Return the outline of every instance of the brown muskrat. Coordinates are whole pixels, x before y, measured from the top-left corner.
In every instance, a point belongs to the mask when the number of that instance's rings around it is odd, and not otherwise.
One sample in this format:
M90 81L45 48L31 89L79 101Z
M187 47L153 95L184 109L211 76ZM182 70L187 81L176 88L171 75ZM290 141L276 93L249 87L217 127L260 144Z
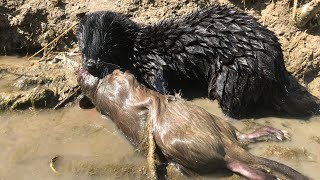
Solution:
M93 76L85 70L80 70L78 80L84 95L90 99L98 111L107 116L112 120L134 146L138 147L144 141L146 121L151 121L151 128L155 143L158 148L167 161L176 165L182 172L209 173L221 168L226 168L249 179L275 179L275 176L255 168L251 165L262 165L270 168L292 179L308 179L308 178L289 167L275 161L252 155L242 147L241 141L246 140L253 140L265 137L282 140L286 138L286 132L267 126L263 127L250 134L241 134L231 125L225 121L209 113L205 110L179 97L168 95L163 95L147 88L136 80L132 74L116 70L102 79Z

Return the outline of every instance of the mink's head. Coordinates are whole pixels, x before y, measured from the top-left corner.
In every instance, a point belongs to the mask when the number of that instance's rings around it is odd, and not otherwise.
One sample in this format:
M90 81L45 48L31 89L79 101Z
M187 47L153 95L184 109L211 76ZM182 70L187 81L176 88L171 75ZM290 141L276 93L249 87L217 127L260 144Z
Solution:
M78 41L80 49L82 54L83 62L83 67L91 74L97 77L102 78L113 71L113 69L124 68L128 65L129 57L131 53L133 48L133 44L135 33L137 29L137 25L128 18L118 13L106 11L101 12L97 12L89 14L83 17L80 23L78 31Z

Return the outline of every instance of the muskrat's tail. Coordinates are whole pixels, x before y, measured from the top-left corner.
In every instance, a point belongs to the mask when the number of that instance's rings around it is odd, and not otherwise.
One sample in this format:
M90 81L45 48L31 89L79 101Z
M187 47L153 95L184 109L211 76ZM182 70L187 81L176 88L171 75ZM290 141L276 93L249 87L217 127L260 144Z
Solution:
M233 158L246 163L249 164L261 165L266 167L285 176L291 180L309 180L309 178L308 178L297 171L281 163L268 159L261 157L256 156L251 154L244 149L240 147L239 146L236 150L234 149L230 150L233 152L229 152L230 154L237 155L236 158L234 155Z
M281 163L268 159L262 157L254 156L254 161L256 164L263 165L270 168L275 171L284 175L290 179L295 180L306 180L310 179L308 178L297 171Z

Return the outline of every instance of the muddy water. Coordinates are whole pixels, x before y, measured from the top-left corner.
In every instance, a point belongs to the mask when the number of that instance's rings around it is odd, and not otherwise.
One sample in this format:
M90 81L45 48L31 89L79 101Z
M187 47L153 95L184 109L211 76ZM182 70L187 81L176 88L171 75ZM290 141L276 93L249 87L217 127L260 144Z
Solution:
M8 73L3 70L0 70L0 84L1 92L11 92L17 90L19 90L13 86L13 82L19 78L22 77L17 74ZM22 66L26 64L27 62L27 58L19 58L12 56L0 56L0 66L4 67L5 66L9 65L12 66L13 64L17 66Z
M144 175L145 159L136 152L117 129L110 120L102 117L94 110L83 110L75 106L56 111L38 111L8 112L0 114L0 177L4 179L104 179L144 179ZM267 118L259 119L254 121L250 120L240 122L225 118L215 102L204 99L198 99L193 101L210 112L222 117L231 122L241 130L245 131L253 127L266 124L286 130L291 133L292 137L290 142L277 143L273 142L266 142L250 145L250 151L254 154L270 158L286 164L315 179L320 178L320 173L318 169L320 165L320 117L314 117L309 121L303 121L288 119ZM50 159L58 155L59 157L54 166L59 173L54 173L49 166ZM229 179L231 174L224 174L222 179ZM209 175L204 177L205 179L215 177L218 175Z
M0 177L6 179L54 179L58 177L62 179L100 179L99 176L117 177L122 170L131 175L136 175L130 171L139 171L144 162L144 158L137 154L126 140L118 132L112 122L103 119L95 110L82 110L77 107L72 107L57 111L34 112L30 111L20 112L10 112L1 114L0 119ZM56 170L61 173L56 174L50 169L49 164L50 160L57 155L60 155L55 165Z
M22 66L27 64L28 62L28 57L24 57L8 56L0 56L0 65L9 65Z
M19 89L15 84L23 75L24 74L12 73L7 71L6 68L23 68L27 69L28 68L28 64L33 63L31 62L36 61L40 60L37 58L33 58L33 60L28 60L28 57L24 57L6 56L0 56L0 92L9 93L21 90L21 88Z

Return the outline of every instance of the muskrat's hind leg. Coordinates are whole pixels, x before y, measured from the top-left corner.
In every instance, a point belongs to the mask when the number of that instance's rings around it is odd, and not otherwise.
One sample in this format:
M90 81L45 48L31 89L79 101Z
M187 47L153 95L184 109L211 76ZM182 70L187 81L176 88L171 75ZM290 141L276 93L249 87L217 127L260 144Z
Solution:
M281 130L268 126L264 126L257 129L253 132L252 133L244 134L238 133L237 136L239 141L254 142L266 140L270 139L276 141L283 141L289 139L290 137L287 131Z
M227 157L227 169L231 170L233 172L245 177L246 178L250 180L273 180L277 179L276 177L270 174L254 168L245 163L235 159L229 157L228 159Z

